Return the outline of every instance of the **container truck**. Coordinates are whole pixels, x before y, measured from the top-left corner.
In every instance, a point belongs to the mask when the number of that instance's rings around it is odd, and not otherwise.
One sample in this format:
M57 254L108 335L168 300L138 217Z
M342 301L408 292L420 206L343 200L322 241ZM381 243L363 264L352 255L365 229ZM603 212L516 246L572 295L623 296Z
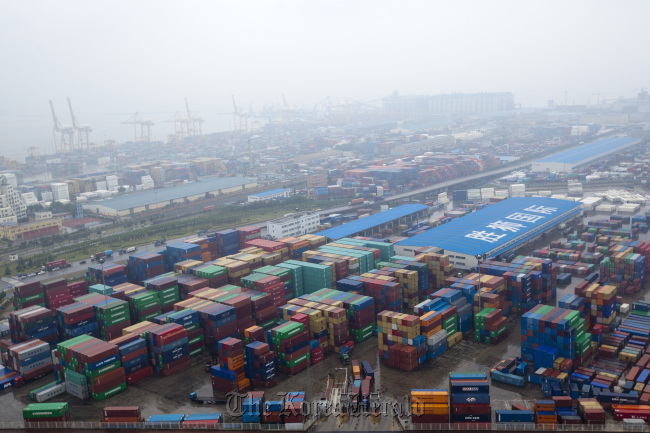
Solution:
M112 257L113 253L113 251L111 250L104 250L106 251L102 251L95 254L90 257L91 261L93 261L97 260L101 258L108 258Z
M354 199L349 202L348 201L348 206L363 204L364 204L364 199L362 198L357 198L355 199Z
M61 259L57 260L51 261L45 264L45 270L50 271L51 271L55 268L61 268L66 267L66 263L67 265L66 259Z

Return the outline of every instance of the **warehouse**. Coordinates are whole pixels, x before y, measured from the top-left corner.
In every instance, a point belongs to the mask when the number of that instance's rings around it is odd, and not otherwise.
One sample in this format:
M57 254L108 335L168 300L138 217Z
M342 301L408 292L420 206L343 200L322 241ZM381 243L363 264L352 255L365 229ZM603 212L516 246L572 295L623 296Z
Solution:
M449 256L451 264L460 269L469 269L476 266L479 258L481 259L497 255L519 247L535 239L544 232L551 230L557 225L579 216L582 211L582 203L565 200L540 197L510 198L442 225L400 242L395 245L396 254L412 256L417 249L428 246L434 246L444 249Z
M200 182L193 182L170 188L164 188L123 195L95 202L83 203L83 209L92 213L109 216L126 216L156 209L179 203L184 203L204 198L209 195L216 196L241 191L247 188L257 187L256 183L247 178L238 177L206 179Z
M636 138L628 137L609 137L568 150L533 162L532 167L532 171L537 173L550 172L560 172L571 173L580 168L587 166L616 153L621 152L631 147L641 144L641 140Z
M363 218L335 227L317 233L317 235L324 236L330 240L337 240L345 237L362 236L369 236L376 232L381 231L387 228L395 228L400 224L405 224L409 225L413 223L428 217L430 208L424 205L412 204L407 204Z
M319 214L310 212L305 214L297 214L274 220L268 222L267 227L267 231L268 235L275 239L277 239L294 236L298 236L310 233L316 230L320 220Z
M281 198L288 198L290 194L291 190L289 189L276 189L268 191L250 195L249 194L248 199L249 203L269 200Z

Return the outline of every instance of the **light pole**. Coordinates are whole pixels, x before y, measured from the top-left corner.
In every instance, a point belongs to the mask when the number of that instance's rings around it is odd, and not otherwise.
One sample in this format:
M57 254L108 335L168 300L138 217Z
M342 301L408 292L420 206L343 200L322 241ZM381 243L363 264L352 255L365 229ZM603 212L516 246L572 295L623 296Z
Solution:
M476 254L477 264L477 270L479 277L478 282L479 302L479 308L482 309L481 294L480 295L481 287L481 270L480 266L483 259L484 260L486 256L485 254L478 254L477 256Z

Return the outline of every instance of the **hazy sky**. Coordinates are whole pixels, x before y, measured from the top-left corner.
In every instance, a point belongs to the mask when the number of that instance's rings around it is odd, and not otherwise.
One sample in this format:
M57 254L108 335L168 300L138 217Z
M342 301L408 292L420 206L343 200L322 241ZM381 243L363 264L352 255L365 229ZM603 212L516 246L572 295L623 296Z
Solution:
M289 104L311 106L328 96L369 101L397 91L404 94L431 94L452 92L511 91L523 106L545 105L548 99L563 102L566 89L569 103L585 103L615 96L633 96L641 87L650 87L650 59L645 48L650 40L650 2L645 0L607 1L485 1L375 1L227 1L125 1L3 0L0 4L0 53L2 57L0 96L0 113L50 118L48 100L52 98L64 123L70 123L65 98L71 96L78 119L93 124L96 133L111 136L112 132L99 129L109 113L122 120L135 111L148 113L159 122L175 111L184 110L183 97L188 97L191 108L207 117L231 110L231 93L242 107L260 109L266 104L280 103L283 93ZM0 132L0 142L9 139L6 129Z

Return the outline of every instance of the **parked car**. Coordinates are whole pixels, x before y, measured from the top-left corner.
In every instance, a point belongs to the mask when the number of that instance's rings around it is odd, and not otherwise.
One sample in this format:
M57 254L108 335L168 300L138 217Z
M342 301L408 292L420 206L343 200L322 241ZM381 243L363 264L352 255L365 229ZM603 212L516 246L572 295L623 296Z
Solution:
M35 272L33 272L26 275L29 277L33 277L37 275Z
M81 265L86 264L86 260L83 260L78 263Z
M44 275L46 272L44 270L40 270L42 271L37 272L37 275Z
M53 269L52 267L52 271L57 271L61 268L58 267L54 267Z

